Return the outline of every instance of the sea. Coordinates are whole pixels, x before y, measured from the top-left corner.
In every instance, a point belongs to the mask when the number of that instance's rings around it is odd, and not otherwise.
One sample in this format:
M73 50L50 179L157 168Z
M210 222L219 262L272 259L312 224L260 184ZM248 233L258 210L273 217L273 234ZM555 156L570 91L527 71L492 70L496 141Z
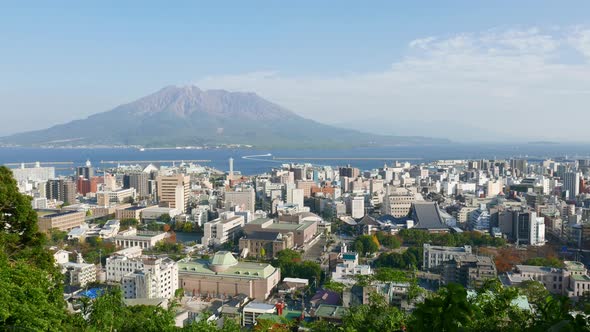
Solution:
M223 171L229 170L229 158L234 159L234 171L238 171L245 175L252 175L264 173L285 163L306 163L336 167L349 165L365 170L382 167L385 163L390 164L395 161L409 161L413 163L424 163L437 160L472 159L492 159L523 158L533 161L540 161L549 158L563 160L590 159L590 144L560 144L550 143L520 144L468 144L451 143L438 145L369 147L329 149L272 149L264 150L249 148L188 149L184 148L156 149L118 148L44 148L0 147L0 164L5 164L11 167L19 167L21 163L30 163L39 162L43 165L54 165L57 174L64 175L71 174L75 166L84 165L88 159L95 168L102 169L122 165L153 163L157 165L169 165L183 161L199 160L196 163Z

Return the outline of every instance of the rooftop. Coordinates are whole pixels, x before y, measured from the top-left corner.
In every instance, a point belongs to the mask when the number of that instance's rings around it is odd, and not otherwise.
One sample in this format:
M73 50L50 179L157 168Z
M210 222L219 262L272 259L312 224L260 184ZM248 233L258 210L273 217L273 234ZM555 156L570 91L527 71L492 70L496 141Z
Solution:
M315 316L325 318L340 319L346 314L348 310L345 308L341 306L322 304L320 304L316 310L315 312Z
M83 213L85 212L75 211L68 211L64 212L61 212L50 214L40 216L43 218L51 218L63 216L73 214L79 213Z

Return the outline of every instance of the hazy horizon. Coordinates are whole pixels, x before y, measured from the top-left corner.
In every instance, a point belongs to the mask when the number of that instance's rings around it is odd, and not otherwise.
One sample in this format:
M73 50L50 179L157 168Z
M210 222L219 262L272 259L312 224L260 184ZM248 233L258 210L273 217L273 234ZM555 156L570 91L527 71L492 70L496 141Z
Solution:
M0 83L0 111L5 116L0 125L0 136L44 128L106 111L154 92L168 85L195 85L201 88L253 92L302 116L327 124L383 134L448 138L455 141L505 142L513 140L530 141L590 142L590 131L572 124L587 118L587 109L590 99L590 23L585 14L590 11L590 2L574 2L566 5L539 1L479 3L464 1L425 5L379 2L370 7L345 1L336 2L284 4L223 2L215 4L178 3L173 9L161 4L130 1L122 5L114 2L98 5L58 3L39 3L35 8L4 4L0 16L0 39L4 60L0 64L4 79Z

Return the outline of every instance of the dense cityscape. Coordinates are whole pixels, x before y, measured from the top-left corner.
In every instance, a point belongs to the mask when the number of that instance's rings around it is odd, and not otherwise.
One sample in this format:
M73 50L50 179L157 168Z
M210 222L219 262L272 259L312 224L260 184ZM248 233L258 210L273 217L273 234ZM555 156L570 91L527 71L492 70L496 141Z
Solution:
M152 1L31 1L0 2L0 331L133 332L590 332L590 15L590 1L474 1L458 0L436 1Z
M40 250L51 255L56 268L54 286L60 296L52 304L73 329L82 326L130 331L145 323L145 330L201 329L310 330L457 330L544 330L558 324L574 328L588 328L584 314L590 291L590 277L586 268L590 246L590 188L586 184L590 174L590 160L560 160L441 160L430 163L388 162L378 169L362 170L349 165L334 167L303 163L284 163L263 174L243 176L230 158L226 172L182 160L160 165L141 163L98 169L89 161L75 168L73 175L58 175L55 167L37 163L4 170L2 178L8 191L11 187L23 197L16 214L29 210L36 215L36 228L47 240L36 244ZM8 310L3 325L36 329L62 329L49 317L41 315L37 320L23 319L18 311ZM113 302L134 314L138 321L117 320ZM17 226L3 208L3 223L8 232ZM22 287L41 287L30 280L20 280ZM156 323L149 317L151 310L160 318ZM436 318L431 310L448 313ZM20 298L12 293L4 303ZM448 312L454 304L463 312ZM522 325L510 327L516 317ZM565 307L561 315L553 310Z

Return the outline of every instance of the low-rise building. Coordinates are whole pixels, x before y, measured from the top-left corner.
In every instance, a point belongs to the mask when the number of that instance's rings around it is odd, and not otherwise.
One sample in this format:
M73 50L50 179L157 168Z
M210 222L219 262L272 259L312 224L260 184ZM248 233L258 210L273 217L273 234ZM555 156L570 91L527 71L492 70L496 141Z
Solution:
M428 244L423 244L423 264L422 268L425 270L434 270L442 268L443 263L450 261L458 257L468 255L472 253L472 247L467 245L460 247L435 246Z
M243 226L246 233L257 232L278 232L284 235L288 233L293 233L294 237L294 242L296 246L302 246L313 239L318 230L318 225L317 221L304 221L300 223L282 222L274 222L274 220L269 218L259 218Z
M230 241L237 240L244 224L244 217L237 215L233 212L223 212L219 218L211 221L204 224L204 235L202 239L202 244L206 245L217 246Z
M60 212L52 214L43 215L39 217L38 222L38 227L41 232L49 232L52 228L61 231L68 231L81 225L85 220L85 213L76 211L68 211L66 212Z
M150 249L158 242L165 239L168 234L164 232L144 231L138 231L134 228L131 228L128 230L120 233L114 237L114 241L117 247L122 248L126 248L138 246L144 249Z
M265 232L251 232L244 235L239 241L239 248L244 257L249 256L267 258L274 258L278 252L285 249L289 249L294 247L294 237L293 233Z
M334 272L332 272L332 281L339 282L347 284L352 284L356 282L353 276L362 275L369 275L373 274L373 271L369 265L363 265L358 263L358 253L352 252L346 252L346 246L344 245L342 249L341 256L342 262L336 265L336 268Z
M132 206L127 208L117 209L115 212L115 218L121 220L128 219L132 219L141 220L141 216L142 212L143 211L148 207L142 206Z
M243 294L251 298L262 300L267 298L280 281L280 269L276 268L269 264L253 262L238 262L230 252L220 251L214 255L212 260L193 259L187 258L179 261L179 286L184 289L187 294L207 294L211 296L232 295Z
M469 288L480 288L488 280L493 279L497 277L497 272L494 261L490 257L473 255L464 255L456 257L453 260L445 262L442 275L442 279L445 284L452 283L457 283Z

